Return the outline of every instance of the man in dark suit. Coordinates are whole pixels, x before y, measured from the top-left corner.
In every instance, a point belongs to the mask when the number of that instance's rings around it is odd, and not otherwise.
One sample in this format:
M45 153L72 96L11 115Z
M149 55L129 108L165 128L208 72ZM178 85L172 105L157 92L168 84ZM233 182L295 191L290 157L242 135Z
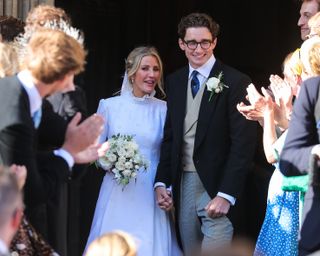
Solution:
M319 98L320 81L320 77L316 77L307 80L302 84L299 96L295 102L292 116L283 150L280 157L280 171L287 176L294 176L308 173L310 166L310 160L313 155L320 157L320 125L319 120L316 120L315 115L320 116L320 102ZM320 230L320 192L319 181L313 180L305 196L304 213L299 243L299 255L307 255L320 249L320 238L319 234ZM316 162L315 171L319 173L318 163ZM312 178L319 179L317 174Z
M79 219L80 205L80 189L81 179L86 172L88 164L77 164L73 166L68 182L61 182L57 184L55 193L51 199L49 197L45 208L47 220L46 231L45 237L52 247L61 255L79 255L79 228L81 224ZM72 83L66 92L58 92L46 98L43 102L43 109L42 121L38 130L38 145L41 149L48 150L53 150L62 146L67 125L79 111L82 115L83 120L89 115L87 113L85 92L79 87ZM51 134L55 136L47 136Z
M236 104L244 100L246 93L246 88L250 82L249 77L226 65L214 57L213 52L216 46L219 27L210 16L200 13L193 13L181 19L178 26L179 42L179 47L185 52L189 65L177 71L169 76L166 81L167 103L168 108L160 159L157 172L155 187L159 206L165 210L169 210L172 205L171 193L165 188L173 185L173 200L175 207L179 233L184 251L187 256L198 244L205 250L230 242L233 234L233 227L227 216L230 206L236 204L236 199L240 192L253 157L256 138L256 127L254 123L250 123L237 112Z
M25 188L25 195L26 213L36 228L41 230L43 223L37 207L42 204L55 193L56 187L59 182L67 181L74 163L87 163L98 158L98 145L93 145L102 130L103 122L101 116L93 115L78 125L81 115L77 113L68 126L62 148L49 152L41 152L36 150L36 129L39 121L38 114L43 98L55 92L62 90L73 80L73 76L83 70L85 59L85 52L82 46L74 39L62 32L45 29L35 33L28 44L25 62L27 68L16 76L0 79L0 101L2 105L0 112L0 161L8 166L13 163L26 166L28 173Z

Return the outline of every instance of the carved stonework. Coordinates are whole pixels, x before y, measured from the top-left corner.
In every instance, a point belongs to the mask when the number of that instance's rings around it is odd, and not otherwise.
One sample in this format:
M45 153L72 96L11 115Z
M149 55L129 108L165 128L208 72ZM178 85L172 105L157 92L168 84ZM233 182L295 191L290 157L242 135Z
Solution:
M0 17L1 15L12 16L18 18L22 20L25 20L27 13L34 7L40 4L43 4L54 5L54 0L0 0Z

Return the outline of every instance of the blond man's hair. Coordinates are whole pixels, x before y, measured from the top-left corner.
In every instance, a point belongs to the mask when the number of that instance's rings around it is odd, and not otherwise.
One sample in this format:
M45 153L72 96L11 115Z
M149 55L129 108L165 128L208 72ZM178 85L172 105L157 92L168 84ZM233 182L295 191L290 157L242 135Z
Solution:
M112 231L114 232L107 233L94 240L89 246L86 253L86 256L136 256L137 254L136 246L132 236L125 232L121 231Z
M50 84L63 78L70 73L77 74L84 70L86 51L84 50L82 45L73 38L58 30L44 29L40 29L34 33L27 46L27 51L23 66L30 71L34 78L46 84Z
M0 42L0 78L2 78L6 76L11 76L18 72L19 70L18 55L16 49L10 44L6 42Z

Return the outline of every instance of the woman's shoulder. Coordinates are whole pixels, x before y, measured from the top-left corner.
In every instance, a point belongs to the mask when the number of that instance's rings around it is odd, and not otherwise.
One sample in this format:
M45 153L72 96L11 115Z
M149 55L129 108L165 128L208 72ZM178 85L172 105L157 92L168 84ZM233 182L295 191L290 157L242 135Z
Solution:
M153 104L157 105L158 106L160 107L158 108L166 108L167 103L166 102L166 101L153 97L152 100Z
M121 100L121 98L118 94L117 96L113 96L108 98L102 99L100 99L99 104L106 105L115 103Z

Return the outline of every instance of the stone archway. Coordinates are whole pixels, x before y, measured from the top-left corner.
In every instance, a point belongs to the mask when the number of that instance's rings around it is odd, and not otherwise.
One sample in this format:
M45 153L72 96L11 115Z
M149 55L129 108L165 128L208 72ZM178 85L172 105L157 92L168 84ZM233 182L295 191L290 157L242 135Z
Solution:
M30 11L30 9L40 4L45 4L54 5L54 0L0 0L0 16L3 15L12 16L20 19L24 21L28 12Z

